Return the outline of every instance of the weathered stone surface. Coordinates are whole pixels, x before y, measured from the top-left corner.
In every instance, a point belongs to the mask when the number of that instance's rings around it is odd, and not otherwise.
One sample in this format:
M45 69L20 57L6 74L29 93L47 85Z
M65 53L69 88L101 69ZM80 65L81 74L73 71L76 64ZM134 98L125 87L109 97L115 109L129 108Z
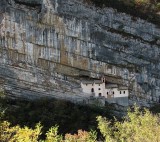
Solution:
M160 93L160 46L159 42L160 36L160 29L155 25L139 18L133 17L124 13L119 13L115 10L110 8L98 9L94 7L83 4L81 1L75 0L45 0L41 1L35 0L28 0L24 2L21 0L0 0L0 76L7 80L6 85L11 95L20 90L20 96L26 96L30 94L25 92L29 92L36 96L44 94L58 95L60 91L55 92L49 91L57 89L66 92L60 94L78 94L77 91L83 96L80 90L73 92L73 88L78 88L80 76L86 76L93 78L99 78L105 74L107 81L119 84L124 84L130 87L130 99L129 103L135 102L146 106L159 101ZM39 93L34 93L34 89L38 89ZM21 85L20 89L17 88Z

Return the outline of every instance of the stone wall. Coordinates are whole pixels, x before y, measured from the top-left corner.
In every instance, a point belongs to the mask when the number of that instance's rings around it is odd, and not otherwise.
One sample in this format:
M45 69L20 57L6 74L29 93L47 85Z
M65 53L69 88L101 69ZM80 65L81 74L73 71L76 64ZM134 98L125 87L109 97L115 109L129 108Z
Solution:
M44 91L52 95L47 89L52 90L59 84L58 80L65 80L61 82L62 86L60 89L67 93L72 92L73 85L76 88L79 84L80 76L86 76L99 79L101 75L105 75L107 81L123 85L129 86L130 90L130 99L129 104L136 102L142 105L148 106L153 103L159 102L160 90L160 34L160 29L158 26L143 20L137 17L133 17L124 13L118 13L115 9L109 8L99 9L85 4L77 0L45 0L37 2L36 0L21 2L21 0L2 0L0 3L0 69L0 75L8 81L6 84L7 88L12 85L17 86L22 85L24 90L30 90L32 95L32 86L40 90L38 95L43 94ZM77 92L72 94L79 94L82 92L77 90ZM23 91L20 95L25 96ZM15 91L13 87L10 91Z

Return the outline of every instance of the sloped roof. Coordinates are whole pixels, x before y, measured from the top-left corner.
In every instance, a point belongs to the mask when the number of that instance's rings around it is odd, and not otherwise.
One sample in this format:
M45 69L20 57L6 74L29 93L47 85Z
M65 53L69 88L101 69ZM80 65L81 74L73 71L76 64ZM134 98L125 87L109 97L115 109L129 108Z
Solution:
M95 84L93 83L98 84L102 84L102 81L100 80L85 80L81 81L81 83L86 84Z
M128 87L126 86L119 86L118 89L121 90L128 90Z
M114 88L118 88L118 85L116 84L107 84L106 87L106 89Z
M85 80L81 81L81 83L86 84L93 84L95 82L93 81L88 80Z
M94 83L97 84L101 84L103 82L100 80L94 80Z

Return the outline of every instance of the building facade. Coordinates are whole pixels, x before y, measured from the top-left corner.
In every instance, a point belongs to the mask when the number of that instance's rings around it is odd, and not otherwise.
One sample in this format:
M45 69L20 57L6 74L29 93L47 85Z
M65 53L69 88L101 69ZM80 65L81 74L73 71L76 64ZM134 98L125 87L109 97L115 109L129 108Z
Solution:
M106 98L115 98L124 97L128 97L129 93L128 87L123 86L119 86L116 84L106 84L104 79L100 80L96 80L88 81L82 81L81 83L81 87L84 93L90 94L96 97L102 97L102 96Z

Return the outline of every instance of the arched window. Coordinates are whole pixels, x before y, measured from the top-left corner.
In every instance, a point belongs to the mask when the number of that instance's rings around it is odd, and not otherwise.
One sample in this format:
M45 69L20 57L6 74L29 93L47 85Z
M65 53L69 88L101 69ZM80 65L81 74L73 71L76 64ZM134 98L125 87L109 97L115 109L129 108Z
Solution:
M107 96L109 94L107 91Z
M113 93L114 95L114 90Z
M120 93L121 95L121 90Z
M101 90L101 88L100 88L97 90Z
M103 94L99 93L99 97L103 96L101 95Z
M125 95L125 90L124 93Z
M92 94L94 92L94 88L92 88L91 90Z

